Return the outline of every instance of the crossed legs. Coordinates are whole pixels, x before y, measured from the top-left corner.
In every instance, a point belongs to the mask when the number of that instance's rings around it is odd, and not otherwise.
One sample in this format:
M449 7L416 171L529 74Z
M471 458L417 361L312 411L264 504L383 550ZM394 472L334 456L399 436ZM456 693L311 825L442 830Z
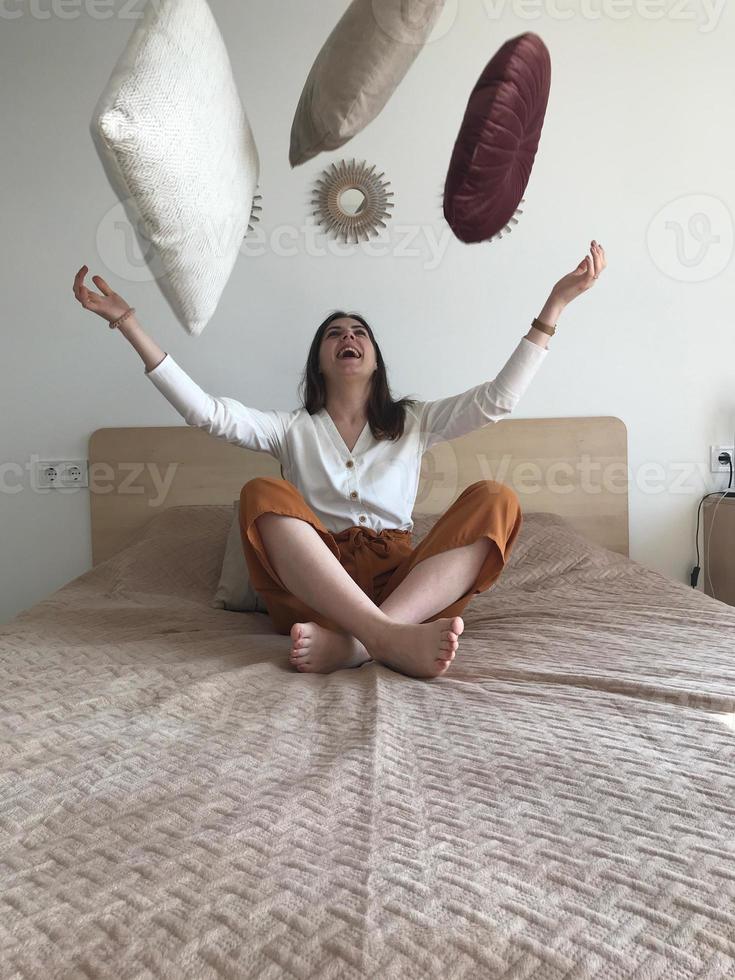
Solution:
M290 662L300 671L327 672L346 667L357 667L371 658L410 676L433 677L445 672L455 655L464 625L462 617L441 618L429 623L422 622L467 593L494 544L487 538L427 558L416 565L379 607L375 604L345 570L311 525L301 519L268 512L257 518L258 527L272 566L286 588L309 606L339 625L344 632L336 633L313 623L295 623L291 630L292 646Z

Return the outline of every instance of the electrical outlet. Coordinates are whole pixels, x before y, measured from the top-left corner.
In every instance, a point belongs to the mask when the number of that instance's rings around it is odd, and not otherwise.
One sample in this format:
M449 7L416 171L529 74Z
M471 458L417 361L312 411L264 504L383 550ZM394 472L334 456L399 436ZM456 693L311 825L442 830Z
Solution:
M725 473L729 475L730 471L730 465L726 462L721 464L718 460L719 455L724 452L729 453L733 464L733 468L735 472L735 447L731 446L716 446L712 445L710 448L710 468L712 473Z
M73 487L88 487L88 471L87 460L38 460L35 465L36 483L36 488Z

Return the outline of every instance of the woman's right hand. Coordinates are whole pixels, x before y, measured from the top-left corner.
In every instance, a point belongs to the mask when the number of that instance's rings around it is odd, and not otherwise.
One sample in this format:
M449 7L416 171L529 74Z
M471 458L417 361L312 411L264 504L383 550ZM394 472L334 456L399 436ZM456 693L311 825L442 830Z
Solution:
M89 267L83 265L75 276L73 288L74 295L84 308L98 314L110 323L114 322L130 308L128 303L118 294L111 289L105 281L98 275L92 276L93 283L101 290L101 294L89 290L84 284L84 279Z

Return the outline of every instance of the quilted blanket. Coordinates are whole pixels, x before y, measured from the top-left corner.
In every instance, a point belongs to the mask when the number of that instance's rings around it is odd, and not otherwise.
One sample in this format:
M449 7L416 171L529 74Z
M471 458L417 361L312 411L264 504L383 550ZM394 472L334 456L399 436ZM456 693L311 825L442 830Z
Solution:
M288 666L289 638L276 634L266 614L228 612L211 607L231 518L231 506L174 506L156 516L125 550L69 583L0 628L0 975L4 978L424 978L516 978L548 980L735 977L735 609L590 542L553 514L527 514L508 565L495 585L468 605L458 656L444 676L412 679L376 663L327 675L297 673Z

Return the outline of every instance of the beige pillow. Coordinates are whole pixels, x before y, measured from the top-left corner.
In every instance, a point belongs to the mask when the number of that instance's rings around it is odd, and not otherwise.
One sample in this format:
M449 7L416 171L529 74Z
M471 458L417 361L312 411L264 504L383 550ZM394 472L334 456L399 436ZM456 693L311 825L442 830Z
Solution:
M360 132L378 115L406 74L429 37L443 9L444 0L353 0L319 52L304 86L292 125L289 158L292 167L302 164L321 152L339 148Z
M251 583L243 549L239 519L239 499L233 502L233 518L227 538L220 580L211 606L234 611L251 611L267 613L267 608Z
M243 550L239 520L239 499L233 502L233 518L227 538L220 580L212 603L213 607L246 612L253 611L267 613L267 608L259 595L253 588ZM414 548L436 522L438 515L424 515L416 513L411 516L414 522L412 541Z

